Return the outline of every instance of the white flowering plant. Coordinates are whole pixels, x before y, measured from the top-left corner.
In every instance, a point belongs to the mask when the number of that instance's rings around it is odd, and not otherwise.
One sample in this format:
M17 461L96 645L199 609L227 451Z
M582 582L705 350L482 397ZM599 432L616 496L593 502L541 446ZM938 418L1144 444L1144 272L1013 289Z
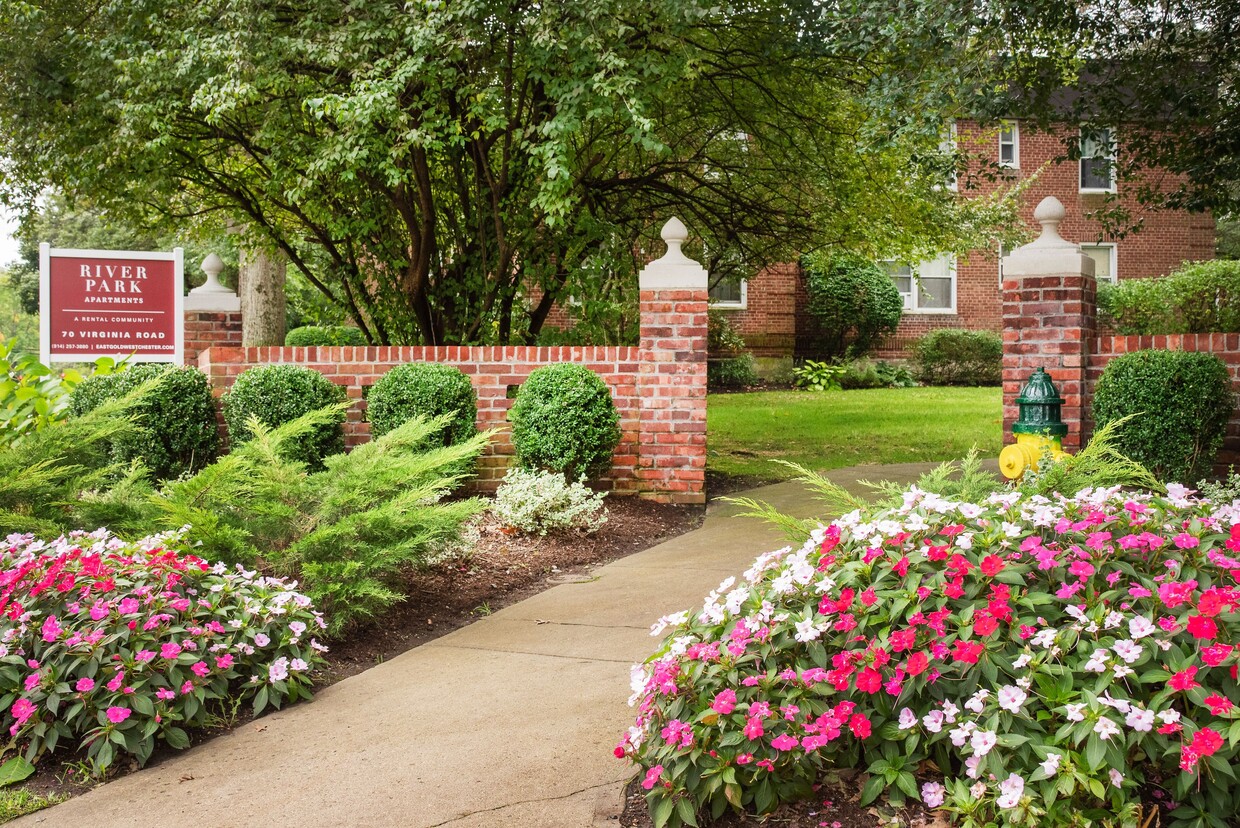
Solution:
M562 472L512 468L507 473L496 494L491 510L495 518L506 528L517 531L545 535L550 531L574 530L592 533L601 528L607 519L606 508L603 502L606 492L594 492L584 484L584 478L570 483Z
M634 670L632 699L638 717L615 751L638 765L655 826L696 825L700 815L719 816L730 808L768 812L780 803L804 797L829 766L866 770L862 804L884 794L896 805L915 798L966 826L1141 825L1144 795L1172 803L1163 824L1225 828L1240 810L1234 766L1240 735L1237 661L1240 656L1240 502L1219 506L1173 484L1163 496L1097 487L1071 496L997 492L971 504L912 487L895 507L855 510L816 530L805 544L761 555L740 580L727 579L699 608L662 618L652 632L666 636L660 651Z
M9 535L0 551L0 722L10 735L8 746L32 762L56 748L81 749L96 772L107 770L123 752L144 765L159 740L180 749L191 742L186 729L204 726L213 715L249 701L256 712L310 695L311 672L323 663L324 647L314 637L325 625L307 597L295 591L295 584L242 569L210 564L186 552L182 532L171 532L127 542L100 530L90 533L76 532L47 543L30 535Z

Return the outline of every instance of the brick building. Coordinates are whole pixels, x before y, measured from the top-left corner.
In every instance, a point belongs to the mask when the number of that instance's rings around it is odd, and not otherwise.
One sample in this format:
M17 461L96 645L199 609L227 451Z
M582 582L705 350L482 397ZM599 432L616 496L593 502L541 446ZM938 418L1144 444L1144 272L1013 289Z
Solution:
M1160 186L1160 176L1148 173L1144 181L1116 183L1112 167L1112 137L1104 130L1091 137L1066 126L1057 132L1022 132L1020 121L1006 122L1002 128L965 121L957 122L953 136L963 156L972 159L971 169L963 170L958 183L962 195L985 195L1037 174L1023 198L1022 217L1033 230L1033 209L1045 196L1056 196L1067 208L1068 217L1060 230L1066 239L1077 242L1094 261L1099 281L1160 276L1175 269L1184 261L1209 259L1214 257L1215 227L1212 216L1178 211L1149 211L1137 203L1134 193L1141 184ZM999 250L975 250L964 256L945 256L922 263L885 263L905 300L905 311L897 332L885 342L877 355L888 358L903 358L909 345L928 331L945 326L999 331L1002 327L1001 262ZM727 311L730 320L756 356L785 358L797 355L812 357L813 321L803 310L806 299L804 283L796 263L770 267L740 285L721 285L711 290L711 307ZM1112 193L1140 225L1139 231L1118 239L1106 234L1100 222L1087 216L1105 206ZM1054 162L1077 137L1082 137L1082 160ZM1000 171L993 181L979 173L985 158ZM1114 142L1123 153L1122 134Z

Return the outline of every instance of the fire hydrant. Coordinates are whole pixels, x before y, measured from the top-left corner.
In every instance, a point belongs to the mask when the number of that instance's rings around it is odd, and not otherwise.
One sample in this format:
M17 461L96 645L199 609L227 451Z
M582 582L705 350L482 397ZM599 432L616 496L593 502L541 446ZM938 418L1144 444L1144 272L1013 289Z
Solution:
M1020 415L1012 429L1016 442L1004 448L998 457L1001 473L1008 479L1017 479L1029 470L1036 470L1040 458L1047 449L1057 461L1067 456L1062 449L1062 440L1069 428L1061 420L1061 407L1064 402L1044 369L1038 367L1017 399Z

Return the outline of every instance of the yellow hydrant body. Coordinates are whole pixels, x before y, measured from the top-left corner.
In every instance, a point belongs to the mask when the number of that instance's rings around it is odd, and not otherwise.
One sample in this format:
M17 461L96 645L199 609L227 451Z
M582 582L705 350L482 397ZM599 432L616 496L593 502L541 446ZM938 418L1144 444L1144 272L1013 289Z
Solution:
M1048 374L1039 367L1034 373L1016 401L1020 409L1020 415L1012 430L1016 442L1004 448L999 457L999 463L1002 474L1009 479L1017 479L1029 470L1036 470L1041 457L1048 449L1057 461L1066 456L1062 449L1062 439L1067 433L1067 426L1061 421L1060 408L1064 401L1058 394Z

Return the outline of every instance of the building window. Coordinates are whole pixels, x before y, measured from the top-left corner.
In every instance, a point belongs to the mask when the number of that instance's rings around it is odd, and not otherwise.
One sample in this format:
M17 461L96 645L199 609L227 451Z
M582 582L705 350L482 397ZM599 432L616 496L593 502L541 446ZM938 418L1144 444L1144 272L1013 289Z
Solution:
M956 191L958 187L956 164L958 160L956 155L958 147L957 132L957 125L955 119L950 119L947 124L939 145L940 152L950 156L952 165L947 186L949 190Z
M1019 158L1019 124L1014 121L1001 122L999 134L999 166L1009 168L1018 169L1020 165Z
M1081 245L1081 251L1095 261L1095 276L1098 282L1108 282L1114 285L1117 281L1117 246L1113 243L1104 243L1089 245Z
M1004 262L1006 258L1013 251L1000 241L998 248L998 276L1000 289L1002 289L1004 278Z
M708 289L709 304L710 308L727 309L745 309L747 305L747 280L732 281L721 279Z
M1082 128L1080 138L1080 192L1116 192L1114 171L1115 161L1115 148L1111 129L1103 128Z
M954 256L947 254L920 263L915 266L897 261L888 261L883 264L903 298L905 311L915 313L951 313L955 311L956 267Z

